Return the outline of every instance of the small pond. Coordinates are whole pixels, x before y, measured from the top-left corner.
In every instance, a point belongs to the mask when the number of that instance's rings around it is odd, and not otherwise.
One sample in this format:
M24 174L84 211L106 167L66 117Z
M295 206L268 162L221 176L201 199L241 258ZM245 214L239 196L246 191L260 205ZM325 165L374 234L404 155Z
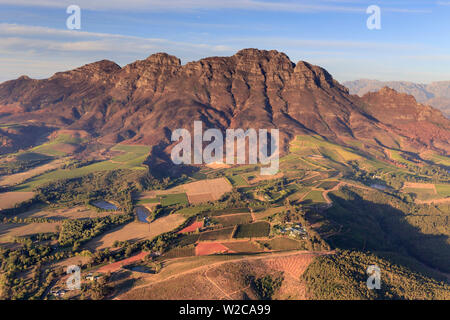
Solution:
M100 201L96 201L91 204L101 209L108 210L118 210L117 206L111 203L101 200Z

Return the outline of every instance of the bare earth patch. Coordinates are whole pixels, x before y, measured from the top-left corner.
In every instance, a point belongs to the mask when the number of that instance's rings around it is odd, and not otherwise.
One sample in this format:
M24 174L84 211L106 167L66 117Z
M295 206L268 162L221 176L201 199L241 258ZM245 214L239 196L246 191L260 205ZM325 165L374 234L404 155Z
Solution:
M67 219L80 219L102 217L108 216L119 212L98 212L83 206L77 206L75 207L71 208L49 209L51 208L35 209L31 210L17 215L18 218L45 218L58 220Z
M119 270L124 266L128 265L134 262L140 261L146 257L149 253L150 252L142 252L138 254L128 258L109 264L98 269L97 272L105 273L110 272L115 272Z
M410 188L415 189L430 189L434 191L434 193L437 193L436 189L434 184L422 183L405 182L401 190Z
M17 204L28 200L34 197L34 192L7 192L3 193L0 193L0 210L12 208Z
M226 178L219 178L215 179L211 179L198 181L186 184L182 186L182 187L188 196L189 200L193 197L197 196L196 200L200 199L197 197L204 197L205 201L209 201L205 199L219 200L222 196L224 194L232 191L232 186ZM210 196L206 196L206 194L210 194Z
M27 171L6 176L0 177L0 186L4 187L7 186L13 186L21 183L29 179L48 171L59 168L63 163L63 159L58 159L50 162L41 166L31 169Z
M11 224L0 224L0 243L4 243L12 241L14 237L27 236L39 233L43 233L56 232L58 223L41 223L19 224Z
M273 254L262 256L250 256L239 258L233 261L219 260L217 255L213 261L211 257L197 257L204 260L204 264L199 266L192 265L192 269L174 274L168 277L161 278L162 274L158 274L148 277L146 283L120 295L114 299L137 299L141 300L152 299L170 299L174 300L187 299L198 299L202 300L215 299L258 299L248 280L249 276L260 277L270 274L278 274L282 272L284 276L283 284L273 299L306 299L306 288L300 277L316 256L327 253L297 251L292 253ZM170 263L168 267L164 267L162 273L164 273L165 268L170 268Z
M198 243L195 249L195 255L198 256L214 254L219 253L226 253L231 252L228 247L227 247L220 243L214 242L201 242L199 243Z
M170 215L159 218L151 223L132 222L101 235L93 239L86 244L86 248L93 250L101 250L112 246L116 240L119 241L127 241L150 240L162 233L168 232L174 229L184 222L185 218L181 215L175 214Z

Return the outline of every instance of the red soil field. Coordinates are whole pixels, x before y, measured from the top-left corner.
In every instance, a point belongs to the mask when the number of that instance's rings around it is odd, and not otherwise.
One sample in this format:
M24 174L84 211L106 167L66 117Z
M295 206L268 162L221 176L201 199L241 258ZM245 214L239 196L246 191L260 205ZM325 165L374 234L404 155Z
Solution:
M150 252L144 252L144 251L140 253L129 258L112 263L102 267L97 270L97 272L104 273L110 272L114 272L120 270L122 267L141 260L145 258L149 253Z
M275 259L268 259L263 262L268 266L273 269L284 272L292 276L293 278L298 279L303 273L312 261L318 254L312 253L304 253L295 255L277 258Z
M198 228L202 228L203 226L203 221L195 221L190 225L179 231L178 233L187 233L196 231Z
M195 255L198 256L208 255L218 253L224 253L226 252L230 253L234 252L232 251L228 248L220 243L212 242L200 242L202 243L198 243L195 249Z

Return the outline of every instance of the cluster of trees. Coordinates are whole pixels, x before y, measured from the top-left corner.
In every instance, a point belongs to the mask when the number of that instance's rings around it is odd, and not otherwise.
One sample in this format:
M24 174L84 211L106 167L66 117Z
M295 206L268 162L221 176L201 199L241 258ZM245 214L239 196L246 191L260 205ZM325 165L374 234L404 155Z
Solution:
M1 221L5 224L10 223L48 223L55 222L55 220L48 218L41 217L33 218L18 218L17 216L13 217L7 217L5 215Z
M29 170L37 166L44 164L50 160L49 158L44 158L46 159L23 160L17 159L15 161L11 161L3 162L0 166L0 175L9 175Z
M133 220L132 214L125 214L119 215L117 214L104 217L80 220L72 220L72 219L63 221L59 235L58 241L61 246L73 245L73 251L76 251L82 243L112 228Z
M72 252L61 250L56 250L49 244L41 244L37 241L30 238L24 238L17 240L22 244L18 249L11 250L0 247L0 286L2 298L7 299L37 299L41 297L45 290L54 278L54 273L47 269L42 272L41 266L46 263L58 260L72 256ZM31 280L16 276L23 272L31 272ZM47 234L42 236L44 240L53 235ZM35 236L37 240L40 237Z
M283 274L273 275L269 274L259 278L251 277L251 285L258 295L262 300L271 300L281 286L283 282L284 278Z
M309 266L302 277L307 286L308 294L314 299L326 300L357 299L415 299L419 300L428 299L448 299L450 292L450 286L444 283L422 275L402 266L393 263L389 260L373 253L365 253L358 251L339 251L334 255L327 255L316 258ZM367 282L369 275L366 269L372 265L377 266L380 270L381 289L368 289Z
M427 265L445 272L450 272L450 246L446 240L450 235L450 231L447 227L450 214L448 204L439 206L431 205L417 205L413 203L407 203L391 194L379 191L365 192L357 188L344 188L329 195L335 205L322 213L323 221L328 222L341 226L341 231L326 239L334 247L346 249L390 251L411 256Z
M104 298L113 291L112 287L108 286L108 280L110 277L109 275L105 275L94 281L87 283L83 283L81 287L81 299L83 300L87 299L100 300Z

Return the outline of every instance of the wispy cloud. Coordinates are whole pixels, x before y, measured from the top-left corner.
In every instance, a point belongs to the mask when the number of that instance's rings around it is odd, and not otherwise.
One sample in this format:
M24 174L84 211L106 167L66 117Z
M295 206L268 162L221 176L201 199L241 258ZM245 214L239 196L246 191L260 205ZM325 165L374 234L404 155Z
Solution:
M142 59L155 52L166 52L177 55L186 61L198 59L200 55L225 55L231 53L235 50L225 44L192 43L172 41L166 39L137 37L114 34L79 31L62 30L37 26L30 26L11 24L0 24L0 81L11 79L24 74L39 78L47 77L58 71L65 70L102 59L110 59L122 65L138 59Z
M255 0L149 0L130 0L126 1L120 0L77 0L76 2L81 8L91 10L114 11L173 11L210 10L229 9L259 11L298 12L345 12L364 13L368 5L373 4L372 1L330 0L267 1ZM0 0L0 4L4 4L37 7L35 6L48 7L64 8L73 3L73 0ZM389 0L383 8L384 11L397 12L423 13L431 11L421 9L392 7Z

